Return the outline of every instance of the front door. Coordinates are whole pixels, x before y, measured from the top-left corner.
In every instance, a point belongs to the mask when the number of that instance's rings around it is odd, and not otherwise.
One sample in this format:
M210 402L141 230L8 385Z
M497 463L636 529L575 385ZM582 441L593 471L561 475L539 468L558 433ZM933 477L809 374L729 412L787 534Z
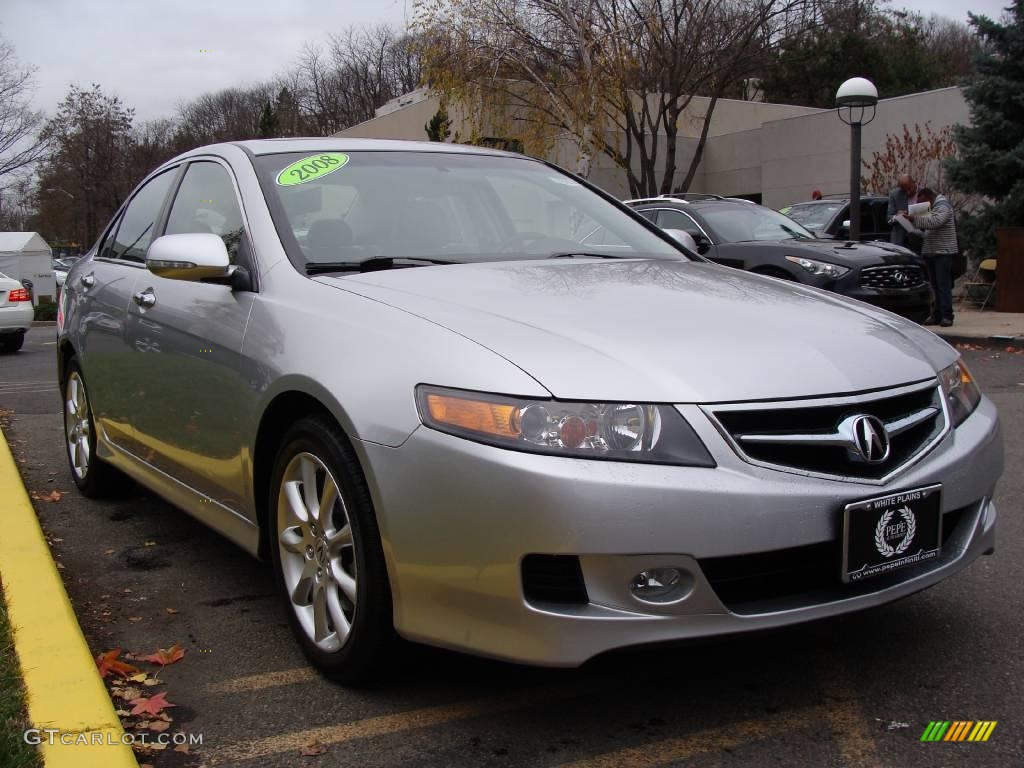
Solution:
M138 189L102 239L95 254L84 264L71 284L65 286L69 301L76 303L75 314L83 319L79 325L78 354L87 388L96 426L109 442L131 452L136 452L131 413L132 397L141 384L138 377L143 373L135 366L127 336L127 312L136 281L148 274L144 267L144 257L160 218L160 214L178 169L170 169L152 178Z
M143 396L133 401L133 421L143 460L197 491L235 511L246 508L247 486L241 425L241 395L244 382L240 361L243 336L255 293L222 285L163 278L145 271L136 285L137 299L130 304L130 334L137 364L146 370L147 386ZM233 262L252 271L242 214L230 170L219 162L204 160L189 164L170 209L164 234L213 233L223 238Z

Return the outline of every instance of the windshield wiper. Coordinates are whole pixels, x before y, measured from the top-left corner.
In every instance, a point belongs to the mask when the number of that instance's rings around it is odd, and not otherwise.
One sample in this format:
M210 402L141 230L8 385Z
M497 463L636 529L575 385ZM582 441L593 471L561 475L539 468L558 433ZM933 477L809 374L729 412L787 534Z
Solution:
M783 230L792 235L794 239L801 240L807 240L812 239L803 234L796 231L784 225L779 224Z
M335 272L357 271L364 272L385 270L397 267L402 268L408 267L451 264L456 263L451 261L422 257L373 257L362 261L340 262L307 262L305 269L308 275L314 275Z

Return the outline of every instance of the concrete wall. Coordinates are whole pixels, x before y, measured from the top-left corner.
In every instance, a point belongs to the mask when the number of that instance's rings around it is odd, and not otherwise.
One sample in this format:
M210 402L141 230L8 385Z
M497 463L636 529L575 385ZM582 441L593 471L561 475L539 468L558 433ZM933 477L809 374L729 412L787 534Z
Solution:
M817 114L769 122L761 128L762 164L761 179L764 204L776 208L809 199L812 191L819 188L824 194L848 192L850 169L850 128L840 121L834 110ZM901 134L904 124L910 127L930 121L932 130L937 131L949 125L969 122L969 111L960 89L954 87L879 101L875 120L862 129L862 158L869 159L875 151L884 150L887 134Z
M765 122L821 112L819 109L790 105L773 104L761 102L720 99L715 106L708 135L715 136L758 128ZM697 96L693 99L679 120L680 134L687 137L699 138L703 126L703 121L710 103L710 98Z
M439 107L439 100L435 95L405 107L387 113L344 130L334 135L355 138L388 139L426 141L427 137L424 127L436 113ZM456 129L453 123L453 134Z
M840 121L835 111L753 102L722 100L717 104L701 164L690 191L730 195L762 194L762 204L775 208L808 199L815 188L826 194L849 192L849 128ZM904 125L931 123L933 132L952 124L969 122L967 105L959 88L949 88L880 101L875 120L863 128L862 156L869 159L874 151L884 149L887 134L901 134ZM430 97L337 133L346 137L426 140L424 125L438 111L438 98ZM702 117L709 99L696 97L681 120L676 159L676 183L682 182L695 151ZM593 159L590 180L620 198L629 196L626 174L602 154ZM549 159L575 171L578 154L572 141L559 140ZM452 130L468 134L457 115L453 115ZM659 150L658 177L664 167L664 146Z

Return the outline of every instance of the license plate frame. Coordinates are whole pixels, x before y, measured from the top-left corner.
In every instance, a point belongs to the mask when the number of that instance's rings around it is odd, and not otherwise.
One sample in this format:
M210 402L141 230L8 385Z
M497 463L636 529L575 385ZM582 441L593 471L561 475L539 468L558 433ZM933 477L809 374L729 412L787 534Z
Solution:
M876 496L844 505L842 519L842 560L841 579L843 583L857 583L878 576L898 571L910 566L938 558L941 552L942 532L941 483Z

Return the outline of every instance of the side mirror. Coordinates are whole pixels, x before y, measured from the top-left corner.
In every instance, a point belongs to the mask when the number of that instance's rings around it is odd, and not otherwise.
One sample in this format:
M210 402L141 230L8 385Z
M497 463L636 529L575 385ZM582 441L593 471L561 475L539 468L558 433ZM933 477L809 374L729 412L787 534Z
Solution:
M665 232L685 247L695 253L699 252L697 244L692 236L687 231L676 229L664 229Z
M696 244L698 253L702 255L709 251L712 243L709 240L703 233L698 230L685 230L692 238Z
M230 278L236 268L231 265L226 246L220 237L211 233L186 233L160 236L149 247L146 259L146 266L149 271L160 277L187 281L220 280Z

